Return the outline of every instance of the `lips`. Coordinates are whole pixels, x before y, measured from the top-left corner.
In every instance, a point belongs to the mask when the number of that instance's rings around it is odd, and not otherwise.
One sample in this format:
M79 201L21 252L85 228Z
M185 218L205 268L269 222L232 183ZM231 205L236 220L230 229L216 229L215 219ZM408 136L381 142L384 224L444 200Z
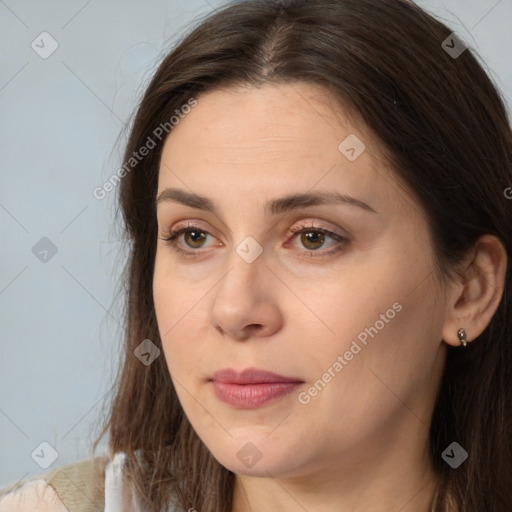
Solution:
M228 368L215 372L212 378L213 381L240 385L249 384L276 383L303 383L303 380L295 377L289 377L277 374L260 369L251 367L239 372L233 369Z
M255 368L248 368L241 372L228 368L216 372L211 380L215 394L220 400L234 407L244 409L254 409L283 396L289 395L305 382L297 377L288 377L263 370Z

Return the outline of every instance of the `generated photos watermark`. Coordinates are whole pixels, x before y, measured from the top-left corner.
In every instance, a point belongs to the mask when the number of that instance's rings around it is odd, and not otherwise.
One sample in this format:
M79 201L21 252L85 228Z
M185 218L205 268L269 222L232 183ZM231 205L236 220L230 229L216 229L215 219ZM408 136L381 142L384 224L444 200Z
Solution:
M93 188L93 196L98 200L104 199L124 177L157 146L158 142L161 142L170 132L186 115L190 113L192 108L199 102L194 98L190 98L180 109L176 109L174 114L170 117L169 121L160 124L153 130L152 135L148 136L144 144L138 150L133 152L131 157L109 178L100 186Z
M379 320L376 321L373 326L366 328L357 335L357 340L353 340L349 349L345 351L343 355L338 355L336 359L332 364L313 385L305 391L298 393L298 400L301 404L306 405L326 387L328 383L342 371L356 355L360 353L362 349L368 344L368 335L373 339L404 307L396 301L386 312L380 315Z

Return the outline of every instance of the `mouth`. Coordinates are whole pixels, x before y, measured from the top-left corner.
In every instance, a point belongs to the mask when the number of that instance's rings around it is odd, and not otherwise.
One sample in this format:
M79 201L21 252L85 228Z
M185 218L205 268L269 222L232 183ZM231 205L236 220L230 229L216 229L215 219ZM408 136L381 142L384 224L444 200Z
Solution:
M228 404L238 408L248 409L252 409L289 394L305 383L302 379L294 377L288 377L263 370L255 368L247 368L241 372L228 368L216 372L211 379L215 393L217 398Z

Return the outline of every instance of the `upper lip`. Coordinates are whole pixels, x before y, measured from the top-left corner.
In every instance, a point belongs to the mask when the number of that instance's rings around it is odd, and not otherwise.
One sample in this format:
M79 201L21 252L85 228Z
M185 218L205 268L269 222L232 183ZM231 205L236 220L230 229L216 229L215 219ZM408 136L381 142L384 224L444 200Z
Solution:
M237 384L271 383L282 382L305 382L297 377L289 377L270 372L262 369L251 367L239 372L231 368L225 368L214 373L212 380L214 381Z

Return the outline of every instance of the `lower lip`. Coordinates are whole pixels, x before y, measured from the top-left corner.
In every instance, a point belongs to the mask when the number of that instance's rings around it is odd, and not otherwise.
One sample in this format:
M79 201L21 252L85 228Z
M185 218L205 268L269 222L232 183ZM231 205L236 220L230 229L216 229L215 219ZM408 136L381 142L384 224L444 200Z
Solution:
M270 383L248 384L238 384L216 381L212 381L215 392L218 398L226 403L239 408L250 409L256 408L279 397L289 394L302 385L304 383L298 382L282 382Z

